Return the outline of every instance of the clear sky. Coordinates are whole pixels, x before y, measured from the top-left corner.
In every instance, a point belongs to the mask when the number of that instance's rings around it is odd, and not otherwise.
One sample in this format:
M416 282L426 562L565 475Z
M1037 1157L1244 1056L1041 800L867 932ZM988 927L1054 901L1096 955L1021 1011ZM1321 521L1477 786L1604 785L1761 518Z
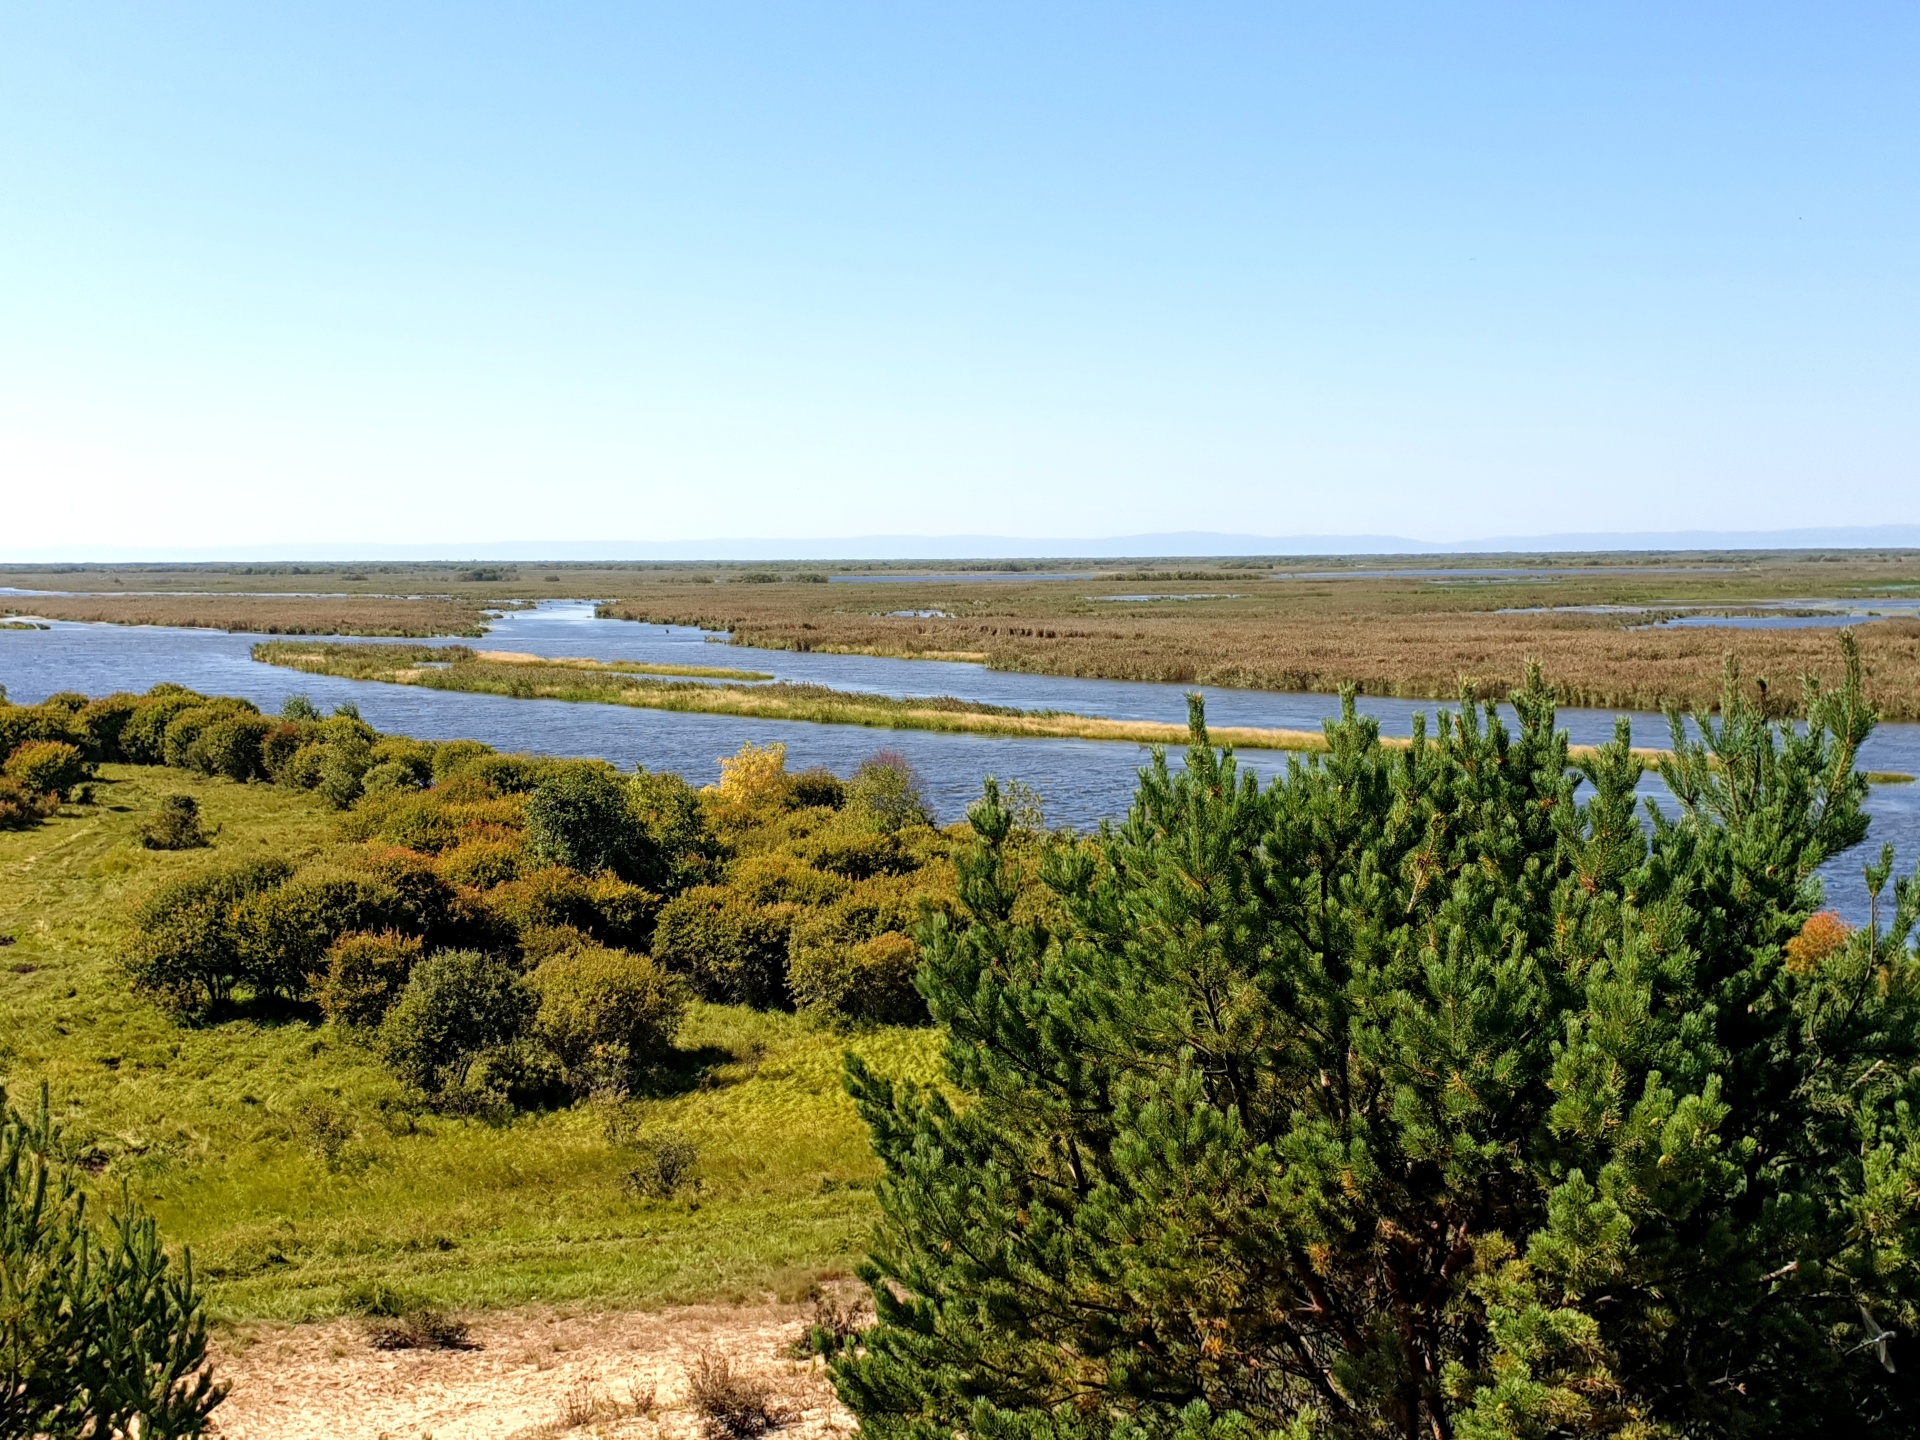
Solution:
M1073 537L1170 530L1400 534L1435 540L1548 531L1776 527L1920 521L1920 7L1906 4L765 4L0 4L0 552L100 547L966 533Z

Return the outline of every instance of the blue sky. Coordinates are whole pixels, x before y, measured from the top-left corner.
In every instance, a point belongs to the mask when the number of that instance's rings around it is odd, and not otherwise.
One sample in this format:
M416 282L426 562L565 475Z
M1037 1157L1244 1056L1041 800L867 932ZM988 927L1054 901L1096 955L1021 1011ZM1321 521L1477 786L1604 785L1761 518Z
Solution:
M1418 536L1920 522L1920 10L1910 5L767 5L0 5L0 552L196 546L946 534L1093 536L1173 530Z

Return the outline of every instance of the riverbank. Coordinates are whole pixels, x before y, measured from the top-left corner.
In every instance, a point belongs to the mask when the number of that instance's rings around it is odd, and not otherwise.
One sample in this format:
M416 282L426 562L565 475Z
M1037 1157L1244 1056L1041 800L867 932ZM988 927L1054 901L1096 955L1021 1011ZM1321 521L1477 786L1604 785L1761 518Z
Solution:
M281 641L256 644L253 659L311 674L453 691L783 721L967 734L994 738L1065 739L1176 746L1187 742L1187 728L1178 724L1015 709L942 697L902 699L786 682L746 685L684 683L652 676L705 673L730 680L754 673L537 656L512 652L476 651L464 646L356 645ZM1326 750L1325 736L1317 731L1241 726L1209 727L1213 743L1236 748L1309 752ZM1645 747L1634 752L1651 765L1665 752ZM1388 746L1404 746L1405 738L1389 738ZM1594 748L1575 746L1576 759Z

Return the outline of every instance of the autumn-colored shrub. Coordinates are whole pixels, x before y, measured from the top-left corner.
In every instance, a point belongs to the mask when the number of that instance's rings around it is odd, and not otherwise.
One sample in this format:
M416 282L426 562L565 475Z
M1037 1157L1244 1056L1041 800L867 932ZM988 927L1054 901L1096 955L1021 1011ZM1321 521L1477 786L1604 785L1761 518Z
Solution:
M1786 947L1788 968L1797 974L1809 974L1823 962L1846 948L1853 932L1835 911L1819 911L1808 917L1798 934L1788 941Z

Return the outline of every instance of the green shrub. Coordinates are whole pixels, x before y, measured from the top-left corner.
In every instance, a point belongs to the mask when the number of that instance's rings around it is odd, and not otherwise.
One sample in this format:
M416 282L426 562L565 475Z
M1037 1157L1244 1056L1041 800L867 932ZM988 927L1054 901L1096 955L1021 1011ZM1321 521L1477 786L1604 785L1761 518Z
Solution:
M569 869L549 865L493 889L485 897L486 908L517 933L534 927L569 926L591 933L599 918L589 881Z
M369 845L341 854L337 863L344 869L367 876L392 889L399 899L394 922L409 932L421 936L430 948L462 948L476 917L455 888L440 874L429 857L398 846Z
M608 766L592 762L570 762L555 766L528 797L524 816L529 846L544 859L588 875L609 871L631 880L652 859L650 839L638 823L629 803L629 790Z
M492 747L476 740L463 739L443 742L433 747L432 764L433 780L437 783L465 770L481 758L495 753Z
M840 809L846 802L847 786L839 777L823 767L815 767L792 774L790 785L790 800L796 807Z
M125 759L121 746L122 733L143 702L138 696L122 692L91 701L73 717L73 724L86 738L85 749L89 759L101 763L117 762Z
M0 705L0 761L20 746L33 741L50 741L71 744L85 752L88 743L85 733L75 722L73 713L62 706L50 703L27 707Z
M475 1059L484 1051L497 1051L524 1038L538 1007L538 998L529 982L505 962L475 951L440 951L419 962L380 1026L377 1046L384 1060L405 1083L432 1096L463 1090Z
M812 1012L849 1020L887 1024L924 1024L928 1008L913 982L919 966L918 944L909 936L896 930L861 940L822 937L802 945L797 934L789 963L789 984L796 1004Z
M628 778L629 809L649 843L640 850L632 880L667 896L718 877L724 850L709 824L698 792L678 774L641 771Z
M798 907L788 904L759 905L726 886L700 886L664 904L656 920L652 951L667 970L687 977L701 999L771 1008L787 1003L786 968L788 937Z
M592 948L568 950L545 960L532 977L540 998L536 1024L538 1035L562 1064L568 1084L577 1093L624 1092L638 1074L656 1065L669 1050L685 1007L684 986L650 957L620 950Z
M435 745L402 736L383 736L372 745L371 759L375 767L394 766L404 778L403 783L409 788L424 789L435 782Z
M317 788L329 747L319 740L305 737L296 729L292 737L297 743L275 772L276 783L295 790L311 791ZM280 739L285 727L263 743L263 757L287 742Z
M848 892L851 882L843 875L814 867L798 855L775 851L747 857L735 862L728 872L727 885L758 903L790 902L810 907L830 904Z
M209 839L201 824L198 804L194 797L184 794L172 794L163 797L157 809L141 823L138 834L142 845L150 850L177 851L205 846Z
M248 702L221 697L206 701L178 712L167 724L161 750L164 763L175 768L192 768L191 749L203 732L220 722L242 715L257 715L257 710Z
M277 727L275 722L259 715L239 715L218 720L200 730L187 747L186 759L191 768L205 775L223 777L242 782L265 776L263 743Z
M372 876L336 868L316 867L299 871L285 882L250 897L234 916L240 972L256 994L271 992L290 997L300 996L325 969L328 949L338 936L351 932L388 930L406 922L405 906L396 888Z
M120 732L121 756L129 763L155 765L165 764L165 736L170 725L180 714L204 705L204 697L175 687L166 690L156 687L139 704Z
M374 795L390 792L412 793L422 788L417 782L413 771L403 763L389 760L372 765L361 778L362 795Z
M327 950L325 972L316 987L315 996L327 1020L346 1029L365 1030L378 1026L398 998L424 951L420 939L392 930L375 933L350 933L337 937Z
M229 1000L237 987L250 979L242 955L241 910L249 901L283 882L293 870L284 860L268 859L241 862L183 877L160 887L135 914L135 932L124 963L136 988L179 1015L204 1016Z
M283 701L279 714L283 721L298 723L298 722L319 721L323 716L307 695L298 693L288 695Z
M902 843L898 833L870 829L842 822L807 838L797 847L812 865L855 881L866 880L875 876L904 873L917 867L917 862Z
M492 793L503 796L529 793L538 786L548 770L550 762L519 754L489 753L456 763L453 773L470 776L486 785Z
M203 1434L225 1391L211 1377L203 1302L194 1284L190 1259L170 1262L150 1218L126 1201L103 1229L90 1224L71 1153L51 1119L45 1090L36 1113L19 1114L0 1089L0 1277L4 1277L4 1304L0 1304L0 1436L184 1436Z
M421 852L436 853L469 838L494 838L518 833L522 820L521 802L516 799L468 799L456 781L430 790L396 789L365 795L342 826L349 838L382 840Z
M661 904L660 897L650 891L628 883L610 874L600 874L590 880L588 890L593 912L592 931L606 943L618 948L645 949L650 943L655 919Z
M596 948L596 942L592 936L577 928L565 925L533 926L519 932L518 939L521 957L526 967L533 968L554 956L580 950Z
M440 852L435 863L436 871L453 884L489 889L519 878L538 865L521 840L479 840L467 841Z
M930 825L933 820L918 778L905 756L895 751L880 751L860 765L846 787L848 807L884 832L891 833L911 825Z
M317 768L317 781L313 788L333 809L342 810L350 808L362 793L363 778L371 767L370 747L359 737L347 736L326 744Z
M63 801L91 775L91 767L78 747L64 742L48 740L32 740L19 745L6 759L2 773L24 791L33 794L53 794Z

